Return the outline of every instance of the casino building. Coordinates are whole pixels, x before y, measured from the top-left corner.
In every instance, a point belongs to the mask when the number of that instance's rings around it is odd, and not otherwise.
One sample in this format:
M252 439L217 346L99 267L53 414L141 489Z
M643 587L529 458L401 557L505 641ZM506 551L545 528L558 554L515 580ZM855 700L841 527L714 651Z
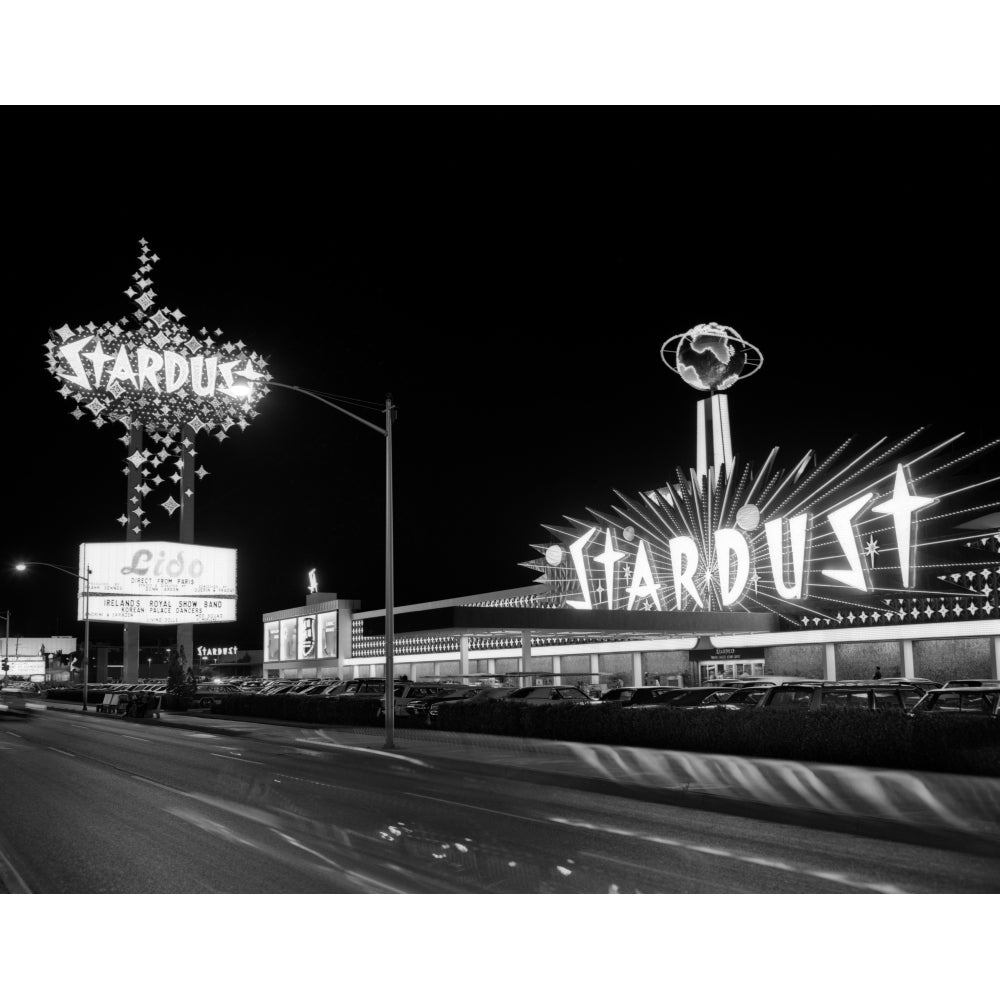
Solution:
M709 395L699 401L694 468L677 470L676 479L632 497L616 492L607 512L592 510L547 529L549 540L532 546L536 557L522 565L536 574L531 586L395 608L394 674L412 678L497 679L505 683L698 684L715 678L775 674L831 679L867 679L879 668L883 677L1000 677L1000 477L975 474L978 458L1000 441L968 450L959 435L943 441L927 440L922 428L898 440L846 441L825 458L810 452L781 468L775 446L757 466L734 459L726 389L759 370L764 358L733 329L709 323L666 341L660 356L688 385ZM382 676L385 658L385 611L368 611L331 593L310 593L304 606L264 614L264 676L297 678Z

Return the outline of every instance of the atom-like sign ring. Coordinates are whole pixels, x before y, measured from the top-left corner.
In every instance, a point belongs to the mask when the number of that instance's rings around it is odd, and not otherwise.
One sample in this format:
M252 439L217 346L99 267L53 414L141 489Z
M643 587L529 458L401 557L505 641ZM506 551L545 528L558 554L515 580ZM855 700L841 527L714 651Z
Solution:
M666 366L694 388L710 392L726 390L742 378L746 378L760 370L763 364L763 354L759 349L745 341L733 328L714 323L700 324L685 333L670 337L661 347L661 358Z

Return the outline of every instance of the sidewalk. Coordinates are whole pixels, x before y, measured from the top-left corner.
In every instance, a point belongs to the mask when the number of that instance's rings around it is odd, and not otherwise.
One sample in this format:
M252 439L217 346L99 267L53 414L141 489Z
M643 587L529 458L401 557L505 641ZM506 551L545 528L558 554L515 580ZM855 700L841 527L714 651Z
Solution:
M750 758L396 727L392 754L427 762L441 759L452 770L587 790L681 806L1000 857L1000 779L929 772L912 772L761 758ZM103 716L111 725L123 722L251 737L280 729L296 730L294 742L331 755L351 748L386 754L382 728L310 727L294 722L230 717L210 714L162 712L160 719L126 720Z

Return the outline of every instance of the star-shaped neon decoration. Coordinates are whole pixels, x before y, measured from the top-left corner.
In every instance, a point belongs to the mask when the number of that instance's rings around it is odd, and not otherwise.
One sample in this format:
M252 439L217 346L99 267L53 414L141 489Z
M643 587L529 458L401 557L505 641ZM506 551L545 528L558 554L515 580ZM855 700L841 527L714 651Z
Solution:
M936 502L934 498L920 497L910 493L903 465L898 463L896 472L892 498L871 508L873 513L887 514L893 517L903 585L908 588L911 586L911 553L912 517L915 512Z
M877 541L875 541L874 536L870 534L868 542L866 543L864 551L869 560L870 567L875 568L875 558L880 549Z

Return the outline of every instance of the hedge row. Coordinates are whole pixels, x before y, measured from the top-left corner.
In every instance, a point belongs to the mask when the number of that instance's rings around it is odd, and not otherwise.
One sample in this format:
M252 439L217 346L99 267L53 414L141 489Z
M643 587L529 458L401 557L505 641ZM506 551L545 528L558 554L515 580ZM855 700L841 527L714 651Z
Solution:
M350 698L332 699L282 695L246 695L235 694L225 696L220 703L212 705L212 712L217 714L279 719L289 721L319 724L369 725L377 723L382 705L382 699Z
M43 694L47 700L78 703L82 704L82 689L50 689ZM185 711L192 705L189 697L175 695L162 695L161 708L165 710L180 711ZM116 693L103 690L93 690L88 688L87 704L102 704L105 695L109 693Z
M955 719L948 716L925 714L912 718L900 712L881 712L830 710L802 713L762 710L689 710L674 708L626 709L616 705L579 706L567 704L520 705L499 700L470 705L462 702L440 704L439 725L444 730L725 754L781 758L867 766L1000 776L1000 724L989 719Z
M82 688L75 689L51 689L46 691L43 696L48 700L56 701L73 702L82 704ZM88 688L88 693L87 704L101 704L104 696L107 692L102 690L92 690Z

